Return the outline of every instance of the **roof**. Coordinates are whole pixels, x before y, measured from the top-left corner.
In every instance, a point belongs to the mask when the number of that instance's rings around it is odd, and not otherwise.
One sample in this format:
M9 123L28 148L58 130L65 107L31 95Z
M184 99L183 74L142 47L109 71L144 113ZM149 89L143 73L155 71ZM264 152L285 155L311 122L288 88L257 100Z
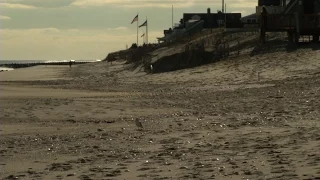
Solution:
M241 18L242 19L254 18L258 18L258 15L255 13L248 15Z
M200 20L189 19L191 20L188 20L189 23L198 22Z

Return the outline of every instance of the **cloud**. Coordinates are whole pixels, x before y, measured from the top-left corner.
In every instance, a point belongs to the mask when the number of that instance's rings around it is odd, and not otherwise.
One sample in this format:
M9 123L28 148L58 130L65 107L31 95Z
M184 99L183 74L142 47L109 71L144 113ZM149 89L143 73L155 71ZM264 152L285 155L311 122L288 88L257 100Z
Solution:
M120 27L112 28L108 28L108 30L127 30L129 28L122 26Z
M35 6L27 5L16 3L4 3L0 2L0 8L16 9L33 9L37 8Z
M174 8L185 8L195 6L203 5L210 6L212 5L217 6L221 6L221 1L203 0L76 0L70 4L73 6L86 7L95 6L112 5L121 7L136 8L154 7L163 8L171 8L173 4ZM234 8L253 8L257 5L257 1L255 0L229 0L224 2L228 3L227 4L227 9L229 7L228 6Z
M50 28L38 28L24 30L27 32L32 33L59 33L60 31L59 29L52 27L48 27Z
M56 8L68 6L75 0L0 0L0 3L8 3L21 4L29 6L33 6L39 8Z
M255 8L257 5L257 1L251 0L238 0L236 1L232 2L234 3L227 3L227 9L229 5L229 7L240 9L238 8Z
M69 32L79 32L79 29L68 29Z
M0 15L0 20L11 20L11 17Z
M16 40L20 39L24 39L26 37L36 40L38 36L39 37L44 38L41 36L46 36L55 35L59 33L60 31L59 29L50 27L48 28L42 28L24 29L0 29L0 36L2 41L5 40L16 39ZM12 41L8 41L9 43Z
M85 7L92 6L113 5L123 7L133 8L152 7L167 8L171 8L173 4L175 8L189 7L194 5L196 1L197 0L165 0L161 1L155 0L76 0L70 5L75 6ZM202 2L204 1L209 2L209 0L202 0Z
M221 6L221 1L217 0L216 1L208 0L9 0L0 0L0 8L25 9L33 9L39 7L62 7L70 5L70 6L85 7L97 7L101 6L110 5L123 8L144 8L148 7L150 8L154 7L161 8L171 8L173 4L174 8L185 8L202 5L207 6ZM224 2L228 3L227 4L227 8L254 8L257 4L257 0L229 0Z
M95 30L89 29L85 30L81 29L76 31L69 31L72 29L57 29L53 27L48 28L34 29L0 29L0 35L1 39L0 44L0 59L26 59L24 60L33 59L45 59L50 60L57 59L55 60L64 59L102 59L110 52L125 49L126 45L130 47L132 43L136 42L136 32L121 31L116 33L104 30ZM149 31L149 42L155 42L156 38L163 36L163 31ZM142 43L142 38L139 38L139 42Z

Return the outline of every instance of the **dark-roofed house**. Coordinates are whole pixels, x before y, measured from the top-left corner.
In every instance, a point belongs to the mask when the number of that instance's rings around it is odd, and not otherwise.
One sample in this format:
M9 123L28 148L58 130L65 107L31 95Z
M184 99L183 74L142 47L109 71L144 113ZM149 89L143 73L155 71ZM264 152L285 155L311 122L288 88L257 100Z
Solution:
M241 22L247 24L252 24L259 23L259 17L256 13L252 13L254 14L251 14L247 16L245 16L241 18Z
M184 12L183 17L180 21L180 24L177 24L173 29L165 30L164 31L164 37L157 38L159 42L171 42L181 37L185 37L193 34L197 32L201 32L203 28L204 29L213 28L217 28L222 26L225 25L225 19L226 21L226 27L229 28L238 28L242 27L241 18L241 13L225 13L219 12L215 13L211 13L210 8L208 8L206 13L185 13Z
M196 15L199 19L204 21L203 29L210 28L215 28L219 27L224 24L225 18L227 22L227 23L235 25L236 24L241 24L241 20L240 22L241 17L241 13L224 13L220 12L216 13L212 13L210 12L210 8L208 8L207 13L184 13L183 16L183 20L184 22L188 22L190 20L195 18Z

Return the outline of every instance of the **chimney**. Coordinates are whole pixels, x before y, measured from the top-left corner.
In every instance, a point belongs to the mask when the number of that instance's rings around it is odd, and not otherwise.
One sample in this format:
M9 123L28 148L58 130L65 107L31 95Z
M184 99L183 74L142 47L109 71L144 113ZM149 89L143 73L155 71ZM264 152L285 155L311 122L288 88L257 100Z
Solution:
M207 8L207 14L211 14L211 12L210 8Z

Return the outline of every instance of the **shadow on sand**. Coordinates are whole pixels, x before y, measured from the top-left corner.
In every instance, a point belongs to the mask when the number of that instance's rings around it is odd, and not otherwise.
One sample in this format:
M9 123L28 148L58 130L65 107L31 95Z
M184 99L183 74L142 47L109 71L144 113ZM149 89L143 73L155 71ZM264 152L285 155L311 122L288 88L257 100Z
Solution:
M289 43L288 41L280 40L271 40L262 45L258 45L254 47L254 48L250 54L250 56L254 56L268 53L281 52L285 52L283 51L289 52L287 53L293 52L299 49L305 49L320 50L320 43L310 42L302 42L298 44Z

